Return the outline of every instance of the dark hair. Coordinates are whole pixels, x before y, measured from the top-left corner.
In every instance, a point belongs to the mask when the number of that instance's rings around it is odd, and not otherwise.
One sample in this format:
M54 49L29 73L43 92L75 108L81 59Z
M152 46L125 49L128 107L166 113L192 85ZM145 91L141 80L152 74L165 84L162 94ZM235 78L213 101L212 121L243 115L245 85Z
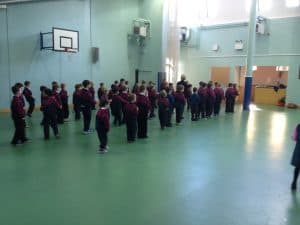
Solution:
M125 84L126 85L130 84L129 83L126 79Z
M168 87L166 87L165 90L168 95L170 92L170 88Z
M101 107L103 107L109 104L109 101L106 99L101 99L99 105Z
M194 87L193 90L193 92L197 92L198 88L197 90L197 87Z
M30 81L25 81L24 84L26 86L30 85Z
M129 94L128 96L128 100L129 102L133 102L135 98L135 94Z
M207 85L208 88L211 88L212 86L211 82L210 84L209 82Z
M115 79L114 84L118 84L119 82L120 81L116 80Z
M42 92L48 87L45 86L40 86L40 91Z
M18 93L20 89L17 85L16 85L12 87L11 90L14 95Z
M104 83L102 82L101 81L100 86L104 86Z
M66 87L65 83L61 83L60 87L61 85L61 89L64 89Z
M19 88L23 87L23 84L18 82L18 84L17 82L14 86L18 87Z
M52 95L52 91L48 88L45 88L43 92L44 92L45 95L50 96Z
M90 84L90 81L88 80L84 80L82 83L83 87L87 88L86 87Z
M139 88L139 92L144 92L146 89L147 88L143 85L142 84Z
M230 83L229 82L228 87L232 87L233 85L234 84Z
M124 82L125 80L126 79L122 78L121 77L120 82Z
M182 85L177 85L177 89L176 87L177 91L182 91L184 88L184 86Z

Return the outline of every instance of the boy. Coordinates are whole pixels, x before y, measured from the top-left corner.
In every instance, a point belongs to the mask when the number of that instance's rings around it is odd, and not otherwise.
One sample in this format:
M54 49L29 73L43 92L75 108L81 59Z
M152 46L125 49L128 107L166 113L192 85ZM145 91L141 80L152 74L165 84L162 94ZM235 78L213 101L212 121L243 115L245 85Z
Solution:
M172 89L168 87L166 87L166 91L169 104L169 108L167 118L167 122L166 127L172 127L172 123L171 122L172 116L174 112L174 101L175 103L174 97L172 91L173 93L173 89Z
M76 84L75 87L75 91L73 93L73 107L75 115L75 121L76 121L80 120L81 116L80 114L81 110L81 106L80 102L81 98L81 86L82 88L81 84Z
M125 86L119 86L119 94L122 99L123 99L122 108L123 116L122 123L125 123L125 117L124 110L125 106L128 101L128 93Z
M84 124L83 133L85 135L92 133L92 130L90 128L91 118L92 110L96 103L92 95L89 90L91 84L89 80L84 80L82 83L83 88L82 89L80 94L80 98L81 108L83 115L83 120Z
M138 138L143 139L148 138L147 134L148 120L148 116L150 109L151 108L149 99L146 95L146 90L145 86L142 85L140 88L140 92L138 96L137 97L137 103L136 103L139 109L138 118L137 117L138 127Z
M32 113L34 109L35 105L35 99L32 94L32 91L30 89L30 83L29 81L25 81L24 84L25 87L23 91L23 95L24 95L27 102L28 102L29 106L27 113L28 118L29 117L32 117Z
M127 130L127 137L128 143L130 143L134 142L136 137L137 131L137 124L138 108L135 103L136 101L136 95L134 94L129 94L128 98L129 104L128 102L124 108L124 112Z
M13 86L12 89L13 97L11 103L11 115L14 122L15 130L15 132L13 138L11 142L12 145L17 145L25 143L25 142L29 140L26 138L25 129L25 112L23 103L21 97L20 99L21 93L19 86Z
M204 119L205 118L206 110L206 104L207 96L206 85L205 83L201 81L199 84L198 94L200 99L199 109L199 113L201 117L201 119Z
M226 104L225 109L225 113L233 113L234 111L234 105L235 99L236 95L235 97L235 92L233 88L233 84L231 83L229 83L228 87L225 93L226 102L225 102Z
M160 93L160 97L158 101L158 111L160 123L161 129L164 130L167 125L169 112L169 101L167 97L167 94L165 90L162 90Z
M218 116L219 115L222 102L222 101L224 98L224 91L219 83L216 82L215 84L215 88L214 90L216 98L216 100L214 106L214 116Z
M89 91L93 99L95 100L95 93L94 84L91 80L90 83ZM95 105L96 104L92 105L92 110L93 110L97 109L95 107Z
M98 136L100 143L100 147L98 151L98 153L102 153L101 154L108 152L108 145L107 147L108 139L107 134L108 134L110 127L109 121L110 117L109 112L109 101L107 100L101 100L99 106L100 104L100 108L98 111L96 115L96 125L95 125Z
M53 132L56 138L59 138L58 131L57 119L56 114L57 112L60 108L61 107L54 96L53 97L52 93L50 89L46 89L42 92L44 92L44 98L42 103L41 110L43 112L44 120L43 118L44 135L44 139L47 140L49 139L49 127L51 126L53 130Z
M191 109L191 120L193 121L197 121L199 118L199 110L200 98L197 92L198 91L196 87L193 88L193 93L190 98L189 100Z
M55 98L59 105L59 107L57 111L57 120L58 124L63 124L64 122L64 118L62 108L62 103L61 98L59 92L59 85L56 81L52 82L52 94Z
M213 111L215 100L216 98L214 90L212 88L212 84L210 81L207 85L206 94L207 92L206 105L206 118L209 119L211 118Z
M69 116L69 112L68 99L68 93L66 89L66 85L63 83L62 82L61 87L60 96L62 104L62 115L65 121L66 120L67 120Z
M156 102L157 98L156 88L155 87L152 83L152 81L149 86L148 91L149 100L151 104L151 107L150 118L154 118L155 116L155 112L154 114L155 108L157 108Z
M183 91L184 93L184 87L183 85L179 85L177 86L177 90L174 94L174 97L176 113L176 124L179 125L181 124L181 121L183 117L183 114L186 101L185 97Z
M114 125L122 126L122 104L126 104L127 102L122 99L119 95L119 93L117 89L113 89L112 92L113 93L112 96L111 104L110 105L112 114L114 117Z

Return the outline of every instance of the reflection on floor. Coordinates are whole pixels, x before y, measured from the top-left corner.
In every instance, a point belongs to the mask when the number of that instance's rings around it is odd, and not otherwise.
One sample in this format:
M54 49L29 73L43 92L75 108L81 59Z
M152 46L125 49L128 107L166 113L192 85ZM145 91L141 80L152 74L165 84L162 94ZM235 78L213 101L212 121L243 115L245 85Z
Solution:
M42 139L42 130L39 125L40 113L36 113L29 123L28 136L33 140L26 145L15 148L9 145L13 130L12 123L7 115L0 115L0 179L0 224L7 225L23 224L28 225L144 225L257 225L300 224L300 189L297 195L292 195L289 189L293 169L289 164L294 145L290 137L293 130L299 120L299 111L260 106L249 113L239 111L233 115L222 115L217 119L192 123L186 113L184 125L161 131L157 119L149 121L149 140L140 140L130 145L125 142L125 128L113 128L109 136L110 152L105 155L96 155L98 142L95 134L88 136L81 136L81 123L69 122L60 127L62 139L58 140L53 139L47 142Z

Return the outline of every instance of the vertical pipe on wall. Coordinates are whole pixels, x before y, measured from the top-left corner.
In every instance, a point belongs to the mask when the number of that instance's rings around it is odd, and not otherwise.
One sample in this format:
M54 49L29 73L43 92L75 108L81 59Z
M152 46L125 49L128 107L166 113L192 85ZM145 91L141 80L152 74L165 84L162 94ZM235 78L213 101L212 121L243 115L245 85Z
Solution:
M245 89L244 96L243 109L248 112L251 101L252 90L253 70L253 59L255 48L256 28L256 20L257 4L258 0L252 0L251 3L251 8L249 25L248 36L248 49L246 62L247 70L245 78Z
M10 53L9 36L9 35L8 31L9 33L8 17L8 6L5 10L6 22L5 20L6 24L6 34L7 50L7 54L8 70L8 79L9 85L8 89L9 95L7 95L11 98L12 97L11 90L12 83L11 76L11 70ZM10 100L11 99L8 99L8 103Z

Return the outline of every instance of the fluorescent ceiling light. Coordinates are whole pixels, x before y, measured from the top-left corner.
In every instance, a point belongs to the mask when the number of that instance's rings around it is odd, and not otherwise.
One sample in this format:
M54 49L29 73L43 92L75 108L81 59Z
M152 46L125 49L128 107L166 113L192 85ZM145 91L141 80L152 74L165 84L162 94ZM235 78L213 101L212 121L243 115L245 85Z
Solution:
M300 5L300 0L286 0L286 7L290 7L288 8L293 7L299 7Z

